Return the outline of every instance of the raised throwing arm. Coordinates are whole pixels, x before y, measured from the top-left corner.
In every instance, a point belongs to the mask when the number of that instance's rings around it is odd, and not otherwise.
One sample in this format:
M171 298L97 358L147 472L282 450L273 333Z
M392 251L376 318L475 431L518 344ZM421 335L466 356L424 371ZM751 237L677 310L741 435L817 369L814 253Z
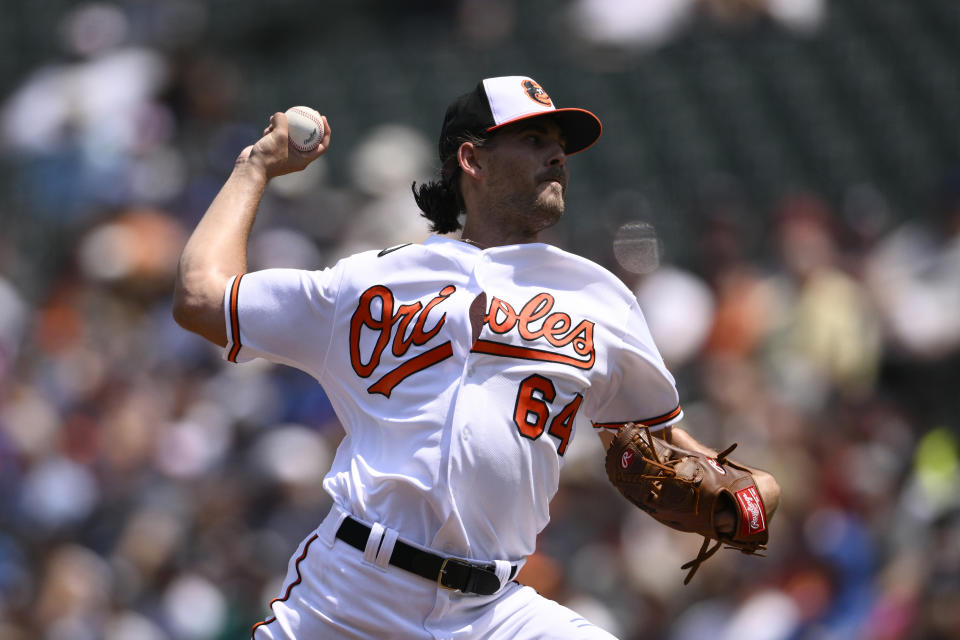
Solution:
M324 136L318 148L311 152L298 152L289 145L287 117L279 111L273 115L262 138L241 152L229 177L207 210L188 240L180 258L174 294L173 315L178 324L221 346L227 343L223 306L225 286L230 277L247 271L247 242L267 183L274 177L301 170L326 151L330 142L330 128L324 116Z

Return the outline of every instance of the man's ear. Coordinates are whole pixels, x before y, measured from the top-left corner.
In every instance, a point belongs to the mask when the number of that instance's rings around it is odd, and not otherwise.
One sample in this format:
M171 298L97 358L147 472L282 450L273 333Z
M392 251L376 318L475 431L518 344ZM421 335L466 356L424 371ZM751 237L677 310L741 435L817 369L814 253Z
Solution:
M478 147L474 144L470 142L465 142L460 145L457 153L458 161L462 171L467 175L475 179L479 178L482 172L482 168L479 161Z

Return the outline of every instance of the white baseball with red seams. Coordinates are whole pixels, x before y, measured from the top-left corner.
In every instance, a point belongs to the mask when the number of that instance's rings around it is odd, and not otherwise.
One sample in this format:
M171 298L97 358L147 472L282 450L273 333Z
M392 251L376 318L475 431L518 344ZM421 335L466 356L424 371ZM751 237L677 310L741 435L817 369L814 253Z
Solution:
M324 125L321 115L314 109L304 106L295 106L285 111L288 121L288 137L291 145L300 152L309 152L315 150L319 145L324 135Z

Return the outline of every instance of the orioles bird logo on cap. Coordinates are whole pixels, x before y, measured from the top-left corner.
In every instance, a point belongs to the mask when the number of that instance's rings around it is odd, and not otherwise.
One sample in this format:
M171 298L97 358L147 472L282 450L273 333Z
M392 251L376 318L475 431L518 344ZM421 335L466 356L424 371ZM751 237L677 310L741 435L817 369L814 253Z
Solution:
M529 79L522 80L522 85L526 93L531 99L540 104L546 106L552 106L551 99L544 89L537 83Z

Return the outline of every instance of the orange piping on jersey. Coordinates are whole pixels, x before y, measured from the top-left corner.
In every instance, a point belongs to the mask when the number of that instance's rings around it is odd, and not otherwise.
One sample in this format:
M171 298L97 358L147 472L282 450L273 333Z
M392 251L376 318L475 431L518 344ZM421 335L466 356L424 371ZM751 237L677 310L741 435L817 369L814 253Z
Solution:
M386 374L366 390L371 394L379 393L389 398L393 389L406 378L415 373L430 367L453 355L453 348L449 341L420 354L406 361Z
M622 427L627 423L632 422L650 427L656 426L670 421L678 416L682 413L682 406L678 405L675 409L663 415L648 419L642 420L631 420L619 422L600 423L594 422L592 426L596 429L618 429Z
M554 352L507 344L481 339L477 339L470 352L506 357L548 362L569 365L581 369L591 369L595 362L595 351L591 349L586 360L582 360Z
M272 600L269 605L271 609L275 603L285 601L290 597L293 587L299 584L302 580L299 567L301 562L307 557L308 550L311 544L319 537L315 532L311 538L307 541L301 554L295 562L296 579L288 585L283 596ZM264 621L257 622L251 629L251 640L254 640L255 633L258 628L270 624L276 620L276 616L272 616Z
M244 274L238 274L235 278L231 288L229 303L229 312L233 345L226 359L235 364L241 347L238 308L238 295L240 282Z

